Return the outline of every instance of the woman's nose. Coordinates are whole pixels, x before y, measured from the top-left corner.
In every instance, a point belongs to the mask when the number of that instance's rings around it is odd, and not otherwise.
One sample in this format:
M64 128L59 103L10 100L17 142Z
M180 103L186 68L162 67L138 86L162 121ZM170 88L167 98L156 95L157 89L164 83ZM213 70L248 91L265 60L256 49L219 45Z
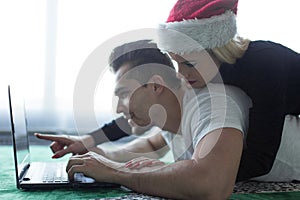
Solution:
M179 64L178 65L178 76L181 77L183 76L184 78L188 79L189 75L186 69L184 68L187 68Z

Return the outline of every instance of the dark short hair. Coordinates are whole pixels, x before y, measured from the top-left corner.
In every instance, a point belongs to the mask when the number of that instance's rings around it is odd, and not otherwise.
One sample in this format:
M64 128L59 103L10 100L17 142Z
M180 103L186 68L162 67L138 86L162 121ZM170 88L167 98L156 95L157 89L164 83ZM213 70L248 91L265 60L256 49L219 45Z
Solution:
M176 76L176 72L172 62L170 58L167 54L162 53L158 48L156 44L150 40L139 40L134 42L126 43L115 48L110 55L109 60L109 64L111 69L115 74L120 68L120 67L126 64L131 67L128 70L135 68L139 66L147 66L148 70L135 70L134 76L130 76L138 81L143 84L143 81L148 80L154 75L161 75L168 85L172 87L176 87L180 85L180 80ZM166 67L169 73L165 73L167 70L159 70Z

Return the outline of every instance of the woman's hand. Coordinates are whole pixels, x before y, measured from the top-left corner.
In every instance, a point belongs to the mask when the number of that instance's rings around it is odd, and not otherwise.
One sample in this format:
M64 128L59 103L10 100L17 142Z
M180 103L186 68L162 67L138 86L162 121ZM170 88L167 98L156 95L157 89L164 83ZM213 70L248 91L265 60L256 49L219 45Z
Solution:
M140 158L136 158L126 163L124 167L130 169L140 169L146 167L162 166L166 164L165 163L159 160L155 159L153 159L145 157L138 157Z

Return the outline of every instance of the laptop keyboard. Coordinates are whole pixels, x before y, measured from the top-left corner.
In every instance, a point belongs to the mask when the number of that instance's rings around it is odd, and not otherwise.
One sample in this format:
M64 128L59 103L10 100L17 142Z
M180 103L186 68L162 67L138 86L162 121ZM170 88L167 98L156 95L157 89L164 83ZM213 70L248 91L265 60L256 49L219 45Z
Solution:
M53 162L55 163L48 163L44 171L43 178L44 179L42 179L44 183L58 183L65 182L63 183L69 182L67 173L66 172L66 167L65 163L57 163Z

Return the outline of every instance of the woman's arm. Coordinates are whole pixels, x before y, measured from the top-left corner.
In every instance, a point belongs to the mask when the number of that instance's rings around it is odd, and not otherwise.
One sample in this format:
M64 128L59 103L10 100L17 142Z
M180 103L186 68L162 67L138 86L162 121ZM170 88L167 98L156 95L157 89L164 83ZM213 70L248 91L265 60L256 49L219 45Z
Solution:
M131 135L131 128L127 121L124 117L120 117L116 119L105 125L99 129L96 130L88 134L92 136L96 145L99 144L101 144L108 141L114 141L126 136Z
M250 112L249 127L247 136L246 141L246 147L243 151L241 160L240 167L237 178L237 181L247 180L251 178L263 175L269 173L272 167L278 151L280 145L285 116L282 111L279 105L278 107L269 109L271 110L263 110L268 109L267 107L263 108L258 108L254 107Z
M114 141L123 137L127 136L131 133L131 129L126 119L121 117L105 125L101 128L94 131L89 134L80 136L58 135L53 135L36 133L35 135L37 138L52 141L50 147L54 154L51 158L59 158L64 156L69 153L78 154L83 154L87 152L93 148L98 144L102 144L102 143L110 141Z
M157 159L160 158L166 154L169 150L169 148L166 143L164 139L161 135L160 132L156 132L152 133L148 133L152 135L148 136L143 136L123 145L114 146L111 148L101 148L101 146L96 147L91 149L91 150L112 160L120 162L126 162L132 159L140 157L145 157Z

